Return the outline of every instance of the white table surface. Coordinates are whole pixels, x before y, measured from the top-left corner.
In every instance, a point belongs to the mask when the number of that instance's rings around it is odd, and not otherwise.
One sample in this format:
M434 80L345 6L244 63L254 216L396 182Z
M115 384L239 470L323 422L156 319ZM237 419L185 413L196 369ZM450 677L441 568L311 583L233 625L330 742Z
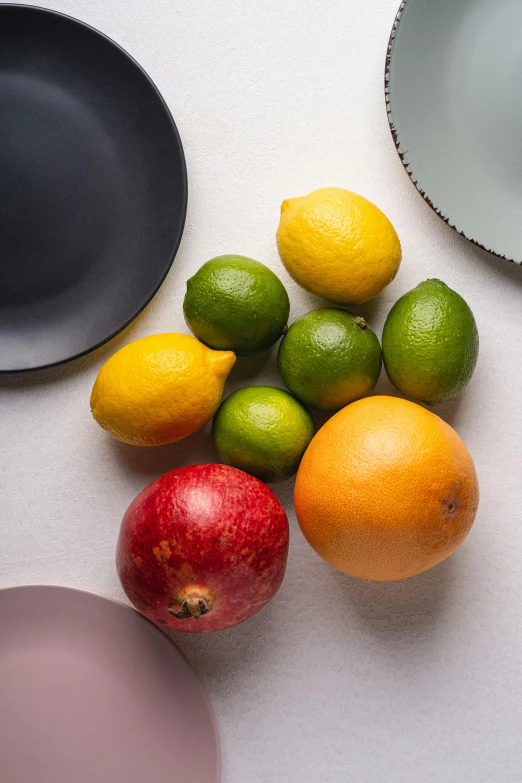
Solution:
M85 20L117 40L146 68L171 106L185 147L190 189L187 225L176 262L160 292L138 320L110 344L71 366L37 374L0 379L0 585L59 582L122 598L113 563L119 519L136 493L160 474L179 465L214 459L207 431L163 450L141 450L117 443L99 429L89 415L89 390L103 361L126 342L157 331L186 331L181 310L185 281L208 257L227 252L246 253L270 265L289 287L293 319L319 303L289 280L278 259L274 237L282 199L334 184L356 190L378 203L394 222L403 243L404 259L399 275L382 296L361 310L379 332L393 300L428 277L438 276L466 297L476 316L481 336L481 357L472 383L457 402L437 409L456 428L475 457L483 496L475 527L461 551L433 571L407 582L382 585L360 582L336 573L320 560L302 539L291 508L292 482L276 488L290 515L292 537L287 576L279 595L261 614L233 630L204 636L179 635L177 641L203 679L215 707L222 737L223 783L381 783L518 783L522 778L521 710L522 632L522 517L520 509L522 339L522 270L478 251L444 225L417 194L401 167L388 130L383 97L384 56L398 0L111 0L48 0L54 8ZM239 362L228 388L250 383L278 382L273 355L261 368L256 360ZM391 392L384 377L379 390Z

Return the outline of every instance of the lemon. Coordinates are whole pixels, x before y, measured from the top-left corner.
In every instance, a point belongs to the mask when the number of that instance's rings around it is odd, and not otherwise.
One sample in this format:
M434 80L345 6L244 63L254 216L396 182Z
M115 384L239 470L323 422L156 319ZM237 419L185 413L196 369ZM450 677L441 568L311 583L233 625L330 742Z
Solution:
M235 354L229 351L212 351L195 338L184 334L168 333L145 337L122 348L103 365L93 386L90 403L93 416L100 426L121 441L134 445L153 446L175 442L190 435L205 425L213 416L221 402L225 380L235 362Z
M379 294L396 276L401 260L401 245L395 229L380 209L362 196L341 188L322 188L302 197L283 201L277 236L277 243L280 257L288 272L299 285L318 296L340 304L357 304L365 302Z

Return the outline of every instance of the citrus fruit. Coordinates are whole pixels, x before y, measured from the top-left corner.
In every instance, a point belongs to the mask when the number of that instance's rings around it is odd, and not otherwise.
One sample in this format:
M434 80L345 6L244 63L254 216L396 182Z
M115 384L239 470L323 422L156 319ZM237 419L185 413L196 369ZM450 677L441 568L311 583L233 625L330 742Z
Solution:
M184 334L169 333L149 336L126 345L111 357L101 368L92 390L90 403L93 416L102 427L120 440L133 445L152 446L174 442L188 436L205 425L213 416L221 401L225 380L235 361L234 353L212 351L193 337Z
M282 336L288 320L290 304L287 292L280 280L268 267L255 260L240 255L223 255L206 262L188 282L183 307L186 321L190 329L202 342L215 349L230 350L240 356L252 355L268 349Z
M438 279L425 281L399 299L390 311L383 330L383 354L386 371L393 385L406 396L430 404L444 402L458 395L471 379L478 358L479 340L475 319L469 307L462 297Z
M307 410L294 398L282 389L266 386L252 386L235 391L223 402L214 419L212 433L215 448L222 462L250 473L264 481L279 481L287 479L295 473L302 457L315 432L314 422Z
M364 303L378 294L395 278L401 259L401 245L393 226L380 209L362 196L340 188L322 188L303 197L289 199L283 202L277 236L277 243L280 257L288 272L299 285L320 297L342 304Z
M376 384L381 368L381 348L377 337L364 319L342 310L327 308L312 311L299 318L290 326L279 347L278 360L279 371L286 386L301 401L311 406L324 410L336 410L370 393Z
M479 492L473 461L457 433L444 421L428 410L407 400L376 395L351 404L332 417L317 433L302 459L295 485L295 510L303 533L316 552L334 567L353 576L368 580L394 580L409 577L431 568L449 556L463 541L472 526L478 506Z

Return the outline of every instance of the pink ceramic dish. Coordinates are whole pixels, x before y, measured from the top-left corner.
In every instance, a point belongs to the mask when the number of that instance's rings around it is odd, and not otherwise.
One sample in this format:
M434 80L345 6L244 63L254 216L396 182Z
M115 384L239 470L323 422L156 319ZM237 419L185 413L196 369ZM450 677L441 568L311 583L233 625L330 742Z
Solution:
M145 783L220 783L220 760L218 736L213 714L203 688L184 657L161 631L128 606L83 591L53 586L28 586L0 590L0 783Z

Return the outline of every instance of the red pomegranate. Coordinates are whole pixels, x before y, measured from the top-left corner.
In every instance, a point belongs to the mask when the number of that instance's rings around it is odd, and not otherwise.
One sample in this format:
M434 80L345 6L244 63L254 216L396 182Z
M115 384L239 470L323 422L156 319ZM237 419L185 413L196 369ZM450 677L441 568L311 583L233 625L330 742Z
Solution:
M197 632L220 630L238 624L257 612L275 595L283 580L288 550L288 521L281 503L267 486L253 476L219 463L184 467L165 474L144 489L131 504L122 521L117 550L117 569L124 591L136 608L155 623L175 630Z

